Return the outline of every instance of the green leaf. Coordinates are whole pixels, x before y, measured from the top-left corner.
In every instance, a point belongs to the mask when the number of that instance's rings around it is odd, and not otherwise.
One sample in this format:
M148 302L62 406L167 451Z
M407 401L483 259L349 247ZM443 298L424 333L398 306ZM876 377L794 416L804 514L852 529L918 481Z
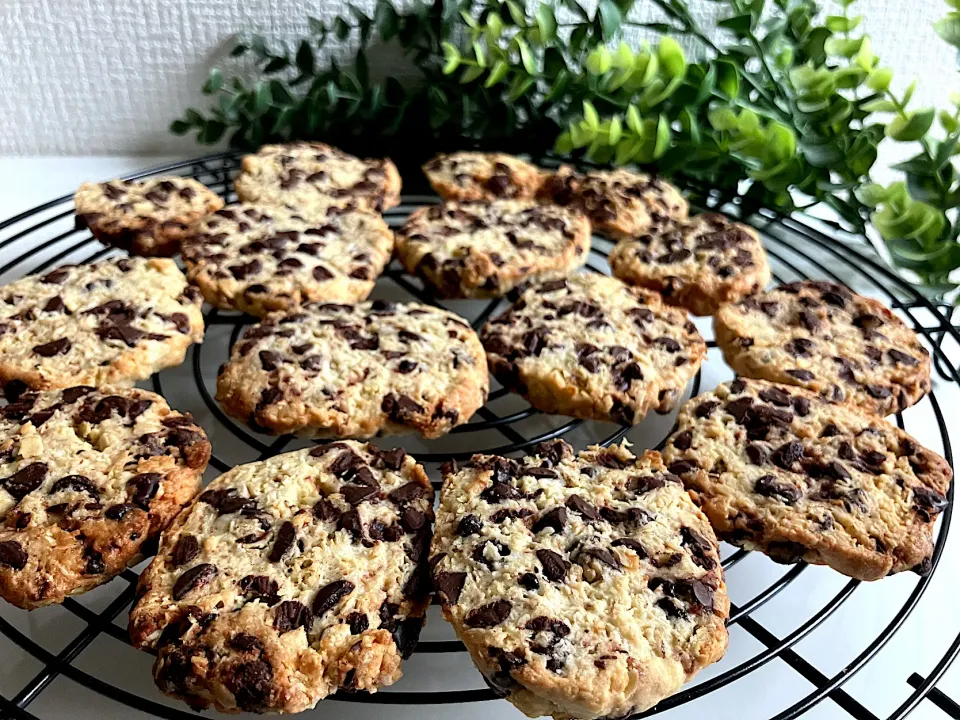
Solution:
M825 21L825 26L833 33L846 33L855 29L863 20L863 16L857 16L850 18L842 16L828 16Z
M374 14L374 21L378 29L380 35L380 39L384 42L388 42L397 34L399 27L399 18L395 9L389 0L378 0Z
M229 121L235 119L235 114L236 106L239 96L224 93L219 96L219 108L223 116Z
M333 26L334 33L338 40L343 41L349 36L350 31L350 27L343 18L338 16L335 20Z
M607 41L613 38L619 30L623 20L622 12L614 0L599 0L597 12L598 16L603 40Z
M567 70L566 62L561 51L554 47L549 47L545 49L543 56L543 73L548 78L555 78L562 72Z
M212 68L209 73L207 81L203 84L202 91L205 94L212 94L218 92L223 86L223 76L221 71L217 68Z
M571 137L569 132L564 132L558 136L554 144L554 151L560 155L567 155L571 153L574 148Z
M581 20L589 20L589 15L587 11L578 0L561 0L561 4L570 11L578 15Z
M586 42L589 31L589 25L581 24L572 31L570 38L570 44L571 52L575 54L581 52Z
M271 103L286 104L292 104L296 101L283 83L279 80L273 80L269 82L271 94Z
M626 122L627 126L632 132L638 136L642 136L643 130L642 119L638 109L635 105L631 104L627 107L626 118Z
M271 60L264 68L263 72L266 74L273 74L286 69L290 63L286 57L278 56L271 59Z
M939 120L941 125L947 133L951 134L956 132L958 128L958 122L955 116L945 110L941 110L938 115Z
M677 42L668 36L664 36L660 40L657 54L661 67L667 76L673 78L682 77L686 70L686 62L682 48Z
M583 100L583 113L584 119L588 127L595 131L599 128L600 121L599 120L599 116L593 104L588 100Z
M587 57L585 63L586 70L594 75L602 75L609 71L612 65L612 58L608 49L603 45L599 45L590 52Z
M950 136L939 143L934 159L935 171L939 172L947 166L957 149L960 136L952 134Z
M739 72L734 64L725 60L717 60L715 64L717 75L716 86L726 95L731 98L739 96L740 76Z
M859 51L862 43L862 38L847 39L834 36L827 39L824 44L824 50L830 55L851 58L855 56Z
M869 88L877 92L885 92L889 86L893 76L893 71L888 68L877 68L869 73L865 82Z
M323 34L327 32L326 24L323 21L313 17L308 17L308 27L310 32L314 34Z
M192 108L188 108L185 112L185 119L190 125L197 126L202 126L205 122L204 117L196 110Z
M612 67L629 72L633 70L636 61L634 54L630 47L625 42L621 40L616 51L612 57Z
M258 115L266 112L269 108L272 99L272 95L269 83L262 81L256 84L254 92L254 105L255 111Z
M313 48L307 40L302 40L299 45L295 60L297 69L303 74L310 75L314 74L315 62Z
M449 42L445 41L441 43L444 54L445 62L442 72L446 75L452 74L460 65L461 57L458 48Z
M487 79L484 84L484 87L489 88L500 82L507 74L510 68L510 64L503 60L498 60L490 72Z
M191 129L192 125L184 120L175 120L168 126L171 133L181 136L185 134Z
M876 99L862 104L861 107L866 113L887 112L896 112L897 109L893 102L883 99Z
M290 124L297 108L290 106L285 106L278 115L270 131L271 134L276 135L282 133L282 131L289 129Z
M744 13L719 20L717 23L718 26L731 31L738 37L746 37L753 28L753 19L752 15L748 13Z
M510 101L515 101L528 92L535 84L535 79L531 77L525 77L522 75L517 75L511 85L507 96Z
M531 75L536 74L536 66L528 44L518 36L516 40L522 64L527 73Z
M931 127L935 114L934 109L930 108L924 110L908 113L906 117L895 117L886 128L886 135L895 140L902 142L916 141L923 137Z
M960 48L960 13L956 12L951 12L945 17L933 24L933 29L940 38L952 46Z
M210 119L197 135L198 142L205 144L215 144L221 139L226 129L226 125L222 122Z
M536 21L544 44L551 44L557 37L557 21L552 7L542 2L536 10Z
M900 103L904 106L907 106L910 102L913 96L916 89L918 83L917 79L914 79L907 88Z
M610 118L609 125L607 131L609 145L616 145L619 141L622 135L622 121L618 115L615 115Z
M476 62L481 68L485 68L487 66L485 49L479 41L474 41L472 46Z
M512 0L507 0L506 4L508 9L509 14L514 24L522 27L526 27L526 16L522 7L517 3Z
M484 72L484 68L477 66L467 66L461 75L459 82L462 84L470 83L480 77Z

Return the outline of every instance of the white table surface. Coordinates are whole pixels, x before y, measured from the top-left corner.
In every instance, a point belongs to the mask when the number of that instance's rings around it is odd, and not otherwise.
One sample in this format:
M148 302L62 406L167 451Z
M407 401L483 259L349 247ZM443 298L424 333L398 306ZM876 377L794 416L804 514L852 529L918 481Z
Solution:
M926 675L960 631L960 528L953 529L939 567L919 605L878 656L843 686L845 691L878 717L886 717L912 692L905 679L914 672ZM799 656L828 677L840 671L888 624L918 582L916 576L908 573L860 586L836 613L793 648ZM0 220L72 191L83 180L101 180L161 164L170 158L97 157L0 159ZM769 718L814 689L780 658L718 691L660 716L673 720L699 718L749 720ZM808 568L796 581L751 616L780 638L788 635L842 588L846 579L825 568ZM361 718L503 720L523 717L505 701L417 707L325 702L304 718ZM103 636L82 653L74 665L145 698L180 708L176 702L164 700L154 688L149 675L150 658ZM26 709L40 719L148 718L60 676ZM439 690L481 688L483 684L463 655L416 655L405 665L406 675L394 690ZM2 605L0 615L51 652L58 652L84 627L78 618L59 607L26 613ZM727 574L732 601L741 605L789 570L754 553ZM41 669L41 664L0 635L0 695L11 698ZM193 411L202 425L212 421L197 397L189 370L164 374L164 389L175 407ZM727 658L700 674L699 680L710 678L760 652L764 647L740 626L733 628ZM905 412L906 428L936 451L943 451L929 401ZM960 438L956 421L960 390L937 378L935 392L946 415L955 448ZM673 420L653 417L630 436L641 449L646 438L660 438ZM122 587L117 581L81 597L81 603L100 612ZM850 717L829 699L816 706L804 717L838 719ZM940 680L939 688L960 702L960 663ZM437 615L430 615L424 639L452 639L452 634ZM705 388L729 376L715 354L704 373ZM912 717L927 720L946 720L946 715L924 699ZM232 440L216 431L211 433L216 452ZM957 347L948 350L955 363L960 357ZM0 264L13 258L0 252ZM709 323L697 322L701 329L709 331ZM11 232L0 231L0 241ZM116 622L125 624L125 612Z

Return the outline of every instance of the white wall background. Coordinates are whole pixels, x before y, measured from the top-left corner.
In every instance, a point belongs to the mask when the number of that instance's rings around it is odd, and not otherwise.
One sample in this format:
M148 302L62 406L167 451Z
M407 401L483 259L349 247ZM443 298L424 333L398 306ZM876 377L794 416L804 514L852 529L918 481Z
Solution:
M287 2L283 0L0 0L0 155L170 154L196 150L192 139L169 136L166 126L188 106L205 103L198 91L210 66L222 57L234 33L255 30L273 38L296 38L306 33L306 16L332 17L342 5L338 2ZM960 88L952 50L936 37L929 25L948 9L942 0L862 0L855 8L867 18L863 26L873 37L875 50L896 73L901 86L917 75L921 82L916 98L922 103L944 103L948 90ZM657 12L641 0L638 4L637 17L652 18ZM692 0L702 16L717 5ZM361 1L356 4L369 7L373 3Z

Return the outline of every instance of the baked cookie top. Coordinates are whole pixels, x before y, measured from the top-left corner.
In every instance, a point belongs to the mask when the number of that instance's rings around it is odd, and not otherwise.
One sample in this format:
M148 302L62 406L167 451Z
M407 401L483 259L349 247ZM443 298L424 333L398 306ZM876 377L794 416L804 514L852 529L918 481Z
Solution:
M734 222L722 215L711 213L692 217L646 234L621 240L610 254L609 261L613 275L629 283L655 290L660 293L668 304L683 306L695 315L713 315L722 304L739 301L745 296L760 291L770 281L771 275L765 252L756 231L745 225Z
M501 199L532 199L542 184L545 174L543 170L514 156L503 153L493 153L463 151L439 154L423 165L423 171L434 190L445 200L460 201L489 201Z
M78 386L42 392L25 392L0 410L0 503L0 596L21 608L33 608L62 601L66 596L82 592L105 582L140 558L142 545L154 539L199 488L200 478L210 456L210 446L203 431L187 416L171 410L162 396L138 389Z
M224 202L218 195L196 180L178 176L161 176L140 181L126 180L113 180L102 183L87 182L81 185L74 197L77 216L100 239L142 255L173 255L179 250L180 242L190 225L209 213L223 207Z
M564 206L575 206L586 212L596 231L617 238L639 235L687 217L688 205L676 187L659 178L622 169L589 171L585 173L578 173L568 166L562 166L543 183L539 195L542 199Z
M530 716L551 715L556 719L622 717L647 709L674 692L702 668L718 660L726 649L729 606L714 533L675 475L667 471L658 453L650 451L636 458L623 446L592 447L576 456L567 442L551 441L521 460L479 455L444 477L430 559L434 587L448 619L492 688Z
M321 210L239 204L226 207L199 223L182 245L189 280L197 285L210 303L224 309L237 309L260 316L274 310L287 309L308 301L356 302L366 299L392 254L393 234L380 216L368 212L349 211L333 206Z
M389 434L416 432L431 438L441 436L457 425L465 423L485 401L489 387L484 351L476 334L465 320L450 312L435 307L378 300L354 305L309 304L290 314L275 313L246 331L218 378L217 398L231 415L277 433L293 432L306 437L370 437L378 433Z
M930 390L930 356L914 332L879 301L857 295L844 286L829 282L806 281L787 284L720 309L714 319L717 341L726 361L741 375L806 387L832 400L847 402L866 411L885 416L918 402Z
M927 573L933 548L932 533L936 517L947 506L946 494L953 476L946 461L894 426L855 407L830 402L807 390L758 380L738 379L688 401L678 415L678 432L669 439L663 453L670 471L680 476L722 538L751 549L758 549L780 562L807 562L827 565L848 576L870 581L908 569Z
M360 159L323 143L298 142L284 145L264 145L254 154L245 156L242 161L242 171L234 183L239 201L272 205L291 205L300 208L335 205L359 210L383 211L399 204L401 178L394 164L388 159Z
M202 341L204 330L200 297L171 259L119 258L88 265L61 267L42 275L29 276L0 288L0 382L19 380L36 389L72 386L78 384L131 384L161 369L182 363L189 344Z
M449 203L415 210L396 236L397 256L409 273L421 275L444 298L499 297L526 280L564 276L585 263L590 249L590 224L584 215L571 209L541 205L531 200L502 200L486 203Z
M651 408L664 413L674 407L687 382L695 375L706 352L705 343L684 311L664 305L659 295L645 289L630 287L616 279L590 272L528 287L510 309L487 323L481 330L481 339L486 350L491 371L504 386L526 397L533 406L545 412L631 424L638 423Z
M339 442L236 467L213 481L165 532L156 558L141 576L138 601L130 616L130 635L135 646L157 649L154 676L160 689L200 708L212 706L224 712L300 712L340 688L372 692L399 679L401 658L409 657L417 642L428 602L429 580L426 563L431 534L433 492L423 468L401 449L385 450L357 442Z

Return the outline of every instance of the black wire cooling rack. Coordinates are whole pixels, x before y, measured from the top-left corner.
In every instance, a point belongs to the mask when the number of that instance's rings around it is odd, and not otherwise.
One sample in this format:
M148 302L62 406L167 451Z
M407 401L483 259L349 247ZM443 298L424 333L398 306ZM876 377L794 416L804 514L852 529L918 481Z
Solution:
M831 596L811 606L786 632L770 627L769 603L778 595L809 592L800 583L801 576L822 571L801 564L783 568L741 550L726 548L723 564L732 591L739 582L729 574L733 568L774 574L743 601L732 605L729 625L751 641L747 652L734 652L735 636L727 659L642 717L687 707L693 712L733 683L750 683L746 697L770 681L764 670L784 664L806 683L798 697L772 717L785 720L816 710L820 717L852 717L860 720L903 719L926 699L944 717L960 719L957 694L936 686L960 650L960 634L955 626L929 661L925 676L901 667L900 680L912 688L893 710L877 714L843 687L891 642L920 603L936 573L954 514L950 505L940 519L930 576L895 580L904 601L856 648L845 647L844 666L828 673L804 655L803 649L862 585L838 576ZM103 588L29 615L9 607L0 608L0 639L20 648L30 660L11 686L0 673L0 718L37 718L33 711L44 705L44 696L64 689L97 694L115 711L99 717L126 717L131 710L171 720L201 717L152 690L148 660L131 656L125 625L139 574L132 568ZM937 388L960 383L960 371L947 355L960 353L960 337L951 306L930 301L875 259L823 226L760 209L746 218L761 232L778 283L809 277L836 280L885 301L922 335L933 353ZM288 435L270 439L226 417L213 399L215 370L251 318L208 308L206 343L194 347L182 367L153 376L146 386L166 395L175 408L193 413L210 435L214 448L209 475L216 475L239 463L265 458L303 444ZM475 452L513 454L548 439L564 436L579 447L589 443L611 444L635 433L630 428L542 415L503 389L494 389L474 420L443 439L408 448L429 467L453 458L465 459ZM444 675L446 665L468 662L463 647L432 614L418 649L405 668L407 676L425 675L424 689L406 690L407 679L374 695L341 693L317 707L316 715L354 715L341 705L331 714L334 701L397 706L434 706L431 717L461 717L457 703L488 703L481 716L508 711L474 672L472 688L454 689ZM69 262L92 262L118 253L97 243L86 230L73 226L72 196L63 196L0 223L0 253L13 259L0 267L0 283ZM232 201L232 179L239 165L237 153L222 153L137 173L135 179L160 173L193 176ZM380 281L374 295L439 304L418 280L406 276L394 263ZM953 462L948 426L935 391L921 402L940 438L929 432L918 437ZM464 304L444 303L480 325L503 305L497 300ZM645 419L643 447L660 447L671 429L672 417ZM384 214L394 227L416 206L437 202L433 195L404 194L402 205ZM695 204L742 215L736 203L692 188ZM586 269L605 273L610 243L596 238ZM127 657L140 661L139 680L119 679ZM698 394L705 373L723 365L711 358L692 383L691 394ZM956 615L956 607L925 610ZM709 324L699 323L702 334L710 339ZM411 441L391 438L385 442L407 445ZM378 717L387 711L374 708L368 717ZM89 662L89 655L107 659L99 664ZM905 429L904 416L898 413L896 423ZM61 613L44 623L45 613Z

